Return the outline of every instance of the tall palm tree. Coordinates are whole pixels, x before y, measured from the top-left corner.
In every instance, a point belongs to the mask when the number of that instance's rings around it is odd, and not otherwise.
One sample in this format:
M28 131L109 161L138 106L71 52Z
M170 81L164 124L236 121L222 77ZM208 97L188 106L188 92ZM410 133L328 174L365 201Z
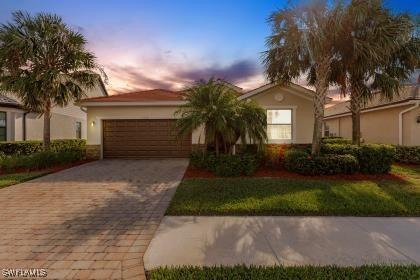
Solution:
M414 26L408 17L403 15L392 15L388 9L384 8L382 0L352 0L344 10L343 27L340 36L341 40L337 41L337 49L338 53L332 67L332 81L338 83L345 94L349 88L350 96L350 110L352 114L352 138L353 144L360 145L360 113L364 102L373 97L375 91L379 90L384 97L391 98L399 92L400 81L408 78L419 62L419 50L418 39L411 36Z
M82 98L88 89L94 87L100 76L92 71L99 68L95 61L94 55L85 49L87 43L83 35L73 30L65 24L58 15L41 13L33 16L18 10L18 12L13 13L13 22L0 25L0 85L2 89L16 95L28 110L41 114L44 118L44 126L43 139L44 149L48 150L50 146L50 126L51 110L53 106L66 106L69 102Z
M266 139L266 114L263 108L254 102L250 101L239 101L236 95L231 88L227 87L223 81L212 78L208 81L199 81L185 91L185 98L187 102L175 113L180 117L177 121L177 128L180 135L184 135L204 126L204 137L206 149L210 145L214 145L217 156L222 147L226 154L231 151L231 147L236 143L240 137L244 144L247 139L257 144L262 144Z
M269 79L274 82L287 83L305 73L309 82L315 87L314 104L314 126L312 146L312 155L318 155L320 150L322 127L327 90L329 86L331 68L331 64L336 54L335 43L341 27L342 11L338 6L329 7L328 1L315 1L309 4L289 8L285 8L273 13L269 19L272 27L272 35L267 38L266 45L268 49L263 55L265 67L265 71Z

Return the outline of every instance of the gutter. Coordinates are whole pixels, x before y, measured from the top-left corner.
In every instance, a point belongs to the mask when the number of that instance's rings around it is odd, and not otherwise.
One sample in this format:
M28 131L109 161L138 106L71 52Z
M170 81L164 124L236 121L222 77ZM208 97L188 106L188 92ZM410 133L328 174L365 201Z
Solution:
M420 107L420 101L417 101L413 104L415 105L404 110L399 113L399 145L403 145L403 116L404 114L413 110Z

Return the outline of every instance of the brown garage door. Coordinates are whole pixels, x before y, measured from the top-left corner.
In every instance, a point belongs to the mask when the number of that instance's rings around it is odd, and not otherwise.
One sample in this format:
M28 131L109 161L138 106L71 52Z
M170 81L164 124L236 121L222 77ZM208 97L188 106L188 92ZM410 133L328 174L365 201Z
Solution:
M151 120L103 120L103 152L105 158L140 158L187 157L191 150L191 134L181 139L177 137L177 134L174 128L175 120L160 120L155 119Z

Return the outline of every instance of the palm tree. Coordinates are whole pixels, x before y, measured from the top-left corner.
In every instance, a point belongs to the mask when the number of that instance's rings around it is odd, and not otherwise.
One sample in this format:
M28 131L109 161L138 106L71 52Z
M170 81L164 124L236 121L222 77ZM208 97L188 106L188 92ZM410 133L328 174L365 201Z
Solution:
M177 128L180 135L184 135L202 127L205 129L204 138L207 151L209 145L213 145L217 156L222 147L226 154L231 151L231 147L236 143L240 137L244 144L247 139L256 144L262 144L266 139L266 115L264 109L252 101L239 101L235 93L231 88L227 87L223 81L212 78L208 81L199 81L185 91L185 100L188 102L175 113L180 117L177 121Z
M94 55L85 49L87 43L83 35L69 28L58 15L42 13L32 16L20 11L13 13L13 22L0 25L0 85L2 89L16 95L29 111L38 113L44 117L44 126L43 139L44 149L48 150L50 146L50 126L51 110L53 106L66 106L69 102L82 98L88 89L93 87L100 77L92 71L98 68Z
M333 82L339 84L344 94L350 89L350 110L352 114L352 138L353 144L360 145L360 114L362 106L366 101L373 97L375 91L379 90L384 97L391 98L399 92L400 81L408 78L419 62L419 48L418 39L411 36L414 26L408 17L403 15L392 15L389 10L385 9L381 0L353 0L345 9L341 39L337 43L338 54L333 64L331 77Z
M341 26L342 10L337 6L332 7L328 6L327 1L315 1L311 4L289 8L285 8L273 13L269 19L272 27L272 35L267 38L266 45L268 49L263 55L265 67L265 71L268 77L272 82L287 83L305 73L310 84L314 85L315 89L314 102L314 126L312 148L312 155L318 155L320 150L322 127L324 112L324 106L329 85L331 68L331 64L336 54L335 45Z

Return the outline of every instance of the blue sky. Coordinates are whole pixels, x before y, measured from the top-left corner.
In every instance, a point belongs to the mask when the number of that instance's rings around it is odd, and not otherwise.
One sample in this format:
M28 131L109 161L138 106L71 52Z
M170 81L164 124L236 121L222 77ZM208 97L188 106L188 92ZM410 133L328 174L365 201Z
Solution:
M224 78L246 89L265 83L259 54L264 50L264 41L270 30L266 20L271 12L286 5L288 1L270 0L170 0L104 1L92 0L86 1L76 0L68 1L46 0L0 0L0 22L4 23L11 19L11 12L20 9L31 13L44 12L52 12L61 15L68 24L83 33L89 41L88 48L93 51L109 76L108 89L112 93L154 88L179 89L197 78L207 78L213 75ZM396 11L407 11L414 14L420 12L420 5L416 5L416 1L388 0L386 5Z

